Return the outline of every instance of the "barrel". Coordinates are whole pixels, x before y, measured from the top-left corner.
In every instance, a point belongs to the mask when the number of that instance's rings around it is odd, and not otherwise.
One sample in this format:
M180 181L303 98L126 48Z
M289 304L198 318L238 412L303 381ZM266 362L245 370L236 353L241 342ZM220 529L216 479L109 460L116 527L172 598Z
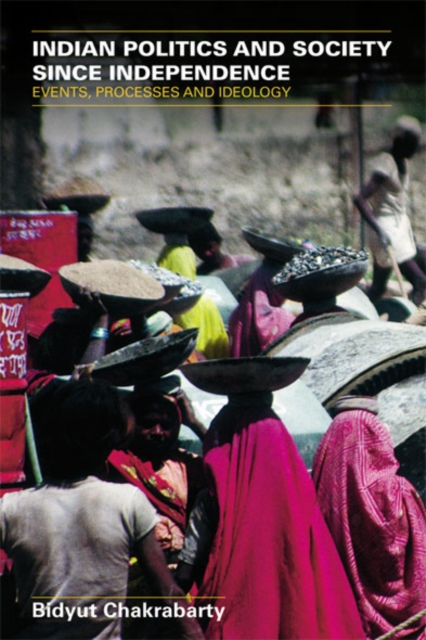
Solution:
M395 455L400 464L398 473L409 479L426 505L426 470L425 466L426 452L426 371L409 377L386 388L378 394L379 408L379 418L389 427L395 449Z
M2 253L20 258L51 273L52 277L43 291L29 300L28 311L28 333L38 338L46 326L51 322L54 309L74 306L72 301L61 285L58 273L60 267L77 261L77 212L36 211L8 211L0 212L0 234Z
M273 352L274 357L310 357L310 363L300 379L307 385L325 408L334 403L340 395L358 392L357 386L363 377L385 368L402 366L405 359L409 375L413 375L424 366L424 354L426 350L426 333L424 327L401 323L362 319L347 322L328 324L324 322L314 323L310 326L302 327L299 333L295 331L287 341L285 333L280 348ZM388 384L384 380L383 385L389 386L397 380L388 373ZM371 389L364 388L363 393L372 394ZM401 375L407 376L407 371L403 371ZM379 391L375 390L373 396Z

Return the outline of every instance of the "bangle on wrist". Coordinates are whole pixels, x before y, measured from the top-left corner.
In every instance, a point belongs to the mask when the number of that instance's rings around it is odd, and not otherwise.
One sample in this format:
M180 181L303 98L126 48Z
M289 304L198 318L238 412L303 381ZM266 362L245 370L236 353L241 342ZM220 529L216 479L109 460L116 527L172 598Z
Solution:
M100 327L96 327L98 328L95 328L91 331L90 338L103 339L108 339L109 337L109 330L106 328Z

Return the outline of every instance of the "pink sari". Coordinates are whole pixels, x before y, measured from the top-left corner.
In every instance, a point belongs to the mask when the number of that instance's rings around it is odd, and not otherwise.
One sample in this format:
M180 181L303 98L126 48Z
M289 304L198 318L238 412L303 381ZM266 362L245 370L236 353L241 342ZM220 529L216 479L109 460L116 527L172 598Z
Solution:
M277 273L278 267L264 262L252 275L238 306L231 315L228 326L229 344L229 357L242 357L259 355L266 346L288 330L295 319L292 313L281 307L285 300L272 283L272 277Z
M329 639L360 638L364 637L355 601L336 549L317 505L314 488L305 465L289 433L270 406L235 407L227 404L213 420L204 442L204 459L208 482L219 507L219 522L199 594L206 597L222 596L225 600L212 600L213 605L226 607L220 623L214 617L207 622L206 638L224 638L228 640Z
M411 483L397 474L399 465L395 457L390 433L386 426L372 413L364 410L350 410L337 415L324 436L317 451L313 466L313 478L317 489L319 504L332 534L353 588L368 639L375 638L388 632L398 625L426 608L426 514L424 506ZM403 638L424 629L421 637L425 637L426 615L409 627L396 633L392 638Z

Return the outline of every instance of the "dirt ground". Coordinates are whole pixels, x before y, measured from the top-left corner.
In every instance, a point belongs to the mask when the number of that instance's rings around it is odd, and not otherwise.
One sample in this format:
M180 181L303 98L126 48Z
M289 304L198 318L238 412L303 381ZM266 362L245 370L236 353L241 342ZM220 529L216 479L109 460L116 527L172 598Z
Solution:
M287 238L308 238L320 244L344 244L359 248L363 242L359 219L352 204L352 195L358 188L369 157L386 145L389 125L400 112L396 107L389 113L378 107L362 109L364 155L360 164L357 151L359 138L354 126L356 115L350 108L335 109L335 126L330 129L315 129L315 106L301 104L296 108L277 107L271 104L255 108L231 106L222 108L223 130L219 135L214 128L212 110L209 104L195 108L160 108L153 110L109 110L107 114L100 112L89 122L86 114L79 114L77 133L71 144L71 135L61 138L54 132L55 122L45 117L46 158L46 192L78 173L93 178L112 195L107 207L95 214L96 236L93 255L100 258L155 260L163 244L162 237L144 230L134 217L135 211L152 207L187 205L207 206L215 210L214 223L224 237L224 247L231 252L254 253L242 237L241 226L252 225ZM426 243L426 148L424 144L421 151L412 161L412 218L417 241Z

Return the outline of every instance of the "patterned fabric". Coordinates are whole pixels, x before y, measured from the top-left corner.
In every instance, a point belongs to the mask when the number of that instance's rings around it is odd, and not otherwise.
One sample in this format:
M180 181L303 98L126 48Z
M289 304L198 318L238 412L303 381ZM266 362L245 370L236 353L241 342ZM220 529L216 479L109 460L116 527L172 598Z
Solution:
M229 341L229 357L242 357L259 355L266 346L288 330L296 317L281 306L285 300L272 283L272 278L277 271L277 267L263 262L259 268L253 273L245 290L242 298L238 306L230 316L228 329Z
M389 429L373 414L364 410L351 410L337 414L319 445L313 464L313 477L321 509L331 532L352 585L368 638L377 638L426 608L426 514L424 506L412 485L404 478L397 475L399 465L395 457ZM425 616L410 627L395 634L392 638L404 638L425 629L426 620Z
M227 406L215 417L204 440L204 460L210 489L218 504L219 523L198 595L208 597L225 597L223 601L213 600L214 605L223 602L225 610L222 620L209 619L205 632L207 638L226 638L234 640L275 640L279 638L339 640L364 637L356 604L341 562L318 506L312 481L292 438L281 421L269 406Z
M160 516L160 521L156 528L156 534L162 548L180 550L183 544L184 534L187 522L187 514L195 498L196 493L205 486L203 467L201 458L182 449L178 449L172 453L159 471L154 471L151 461L143 461L130 451L113 450L108 459L108 464L120 474L121 478L142 490L156 509Z

